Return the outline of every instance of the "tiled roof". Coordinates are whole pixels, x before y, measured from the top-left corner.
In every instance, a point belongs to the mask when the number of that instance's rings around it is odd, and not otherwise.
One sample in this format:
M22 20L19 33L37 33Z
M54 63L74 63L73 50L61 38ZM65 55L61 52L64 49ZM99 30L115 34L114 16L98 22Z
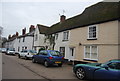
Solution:
M59 32L72 29L80 27L82 27L90 25L97 24L109 21L117 20L120 19L120 12L119 14L120 10L119 12L120 8L119 10L120 6L119 7L120 3L120 2L102 2L98 3L89 7L85 9L85 11L81 14L68 19L61 23L60 22L55 24L50 27L49 31L47 31L47 34L50 34Z
M47 31L50 27L38 24L37 24L40 34L46 34L47 32Z
M18 37L14 37L10 39L5 42L9 42L14 40Z
M20 38L29 36L33 37L35 35L31 34L27 33L28 34L21 35L16 38Z

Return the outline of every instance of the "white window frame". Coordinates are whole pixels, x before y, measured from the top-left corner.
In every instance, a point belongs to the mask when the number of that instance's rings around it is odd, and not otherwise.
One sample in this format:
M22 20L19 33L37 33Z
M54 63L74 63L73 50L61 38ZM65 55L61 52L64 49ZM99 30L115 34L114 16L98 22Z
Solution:
M98 46L96 45L88 45L84 46L84 48L84 59L89 60L94 60L98 61ZM92 51L92 46L97 46L97 59L92 59L91 57L92 53L91 55ZM90 58L86 58L85 56L86 56L85 52L86 54L86 46L90 46Z
M63 34L63 41L66 40L64 41L69 40L69 31L64 31Z
M70 56L74 57L75 55L75 47L69 47L70 52ZM72 55L71 50L72 48L74 50Z
M98 26L97 25L90 25L92 26L88 26L88 38L86 39L97 39L98 37ZM96 28L96 37L90 37L90 32L89 31L90 27L94 27L95 26Z

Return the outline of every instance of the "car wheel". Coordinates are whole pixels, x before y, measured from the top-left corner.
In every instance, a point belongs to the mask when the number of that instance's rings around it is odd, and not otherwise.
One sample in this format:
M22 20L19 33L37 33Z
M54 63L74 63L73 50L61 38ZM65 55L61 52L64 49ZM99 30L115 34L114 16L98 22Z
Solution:
M32 58L32 62L35 63L36 63L36 62L35 58Z
M20 54L19 56L18 54L18 58L21 58Z
M78 68L75 73L78 79L82 80L85 79L85 72L83 68Z
M47 67L49 66L47 61L44 61L44 66Z
M58 64L59 67L62 67L62 64Z
M27 58L29 57L25 56L25 60L29 59Z

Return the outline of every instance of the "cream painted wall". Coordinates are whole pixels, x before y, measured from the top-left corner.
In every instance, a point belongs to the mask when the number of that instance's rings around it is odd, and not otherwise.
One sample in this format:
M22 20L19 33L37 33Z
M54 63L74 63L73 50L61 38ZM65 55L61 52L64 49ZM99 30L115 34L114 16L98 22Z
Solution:
M75 49L76 53L75 51L75 56L76 58L75 59L79 60L83 60L84 58L84 45L90 45L94 44L98 45L98 62L105 62L107 60L118 58L118 21L113 21L104 23L98 24L96 24L96 25L98 29L98 36L97 40L87 40L88 34L88 26L74 29L70 30L71 32L70 40L69 45L69 47L73 47L72 46L76 47ZM78 44L81 43L81 45Z
M109 22L101 24L96 24L98 28L98 39L96 40L87 40L88 34L88 26L84 27L78 28L71 30L70 43L70 45L74 44L72 45L78 45L79 43L86 44L94 44L92 43L97 44L118 44L118 21L111 21L113 22Z
M118 57L120 60L120 20L119 23L118 28L119 26L118 31L118 39L119 37L118 41L119 45L118 50Z
M118 59L118 46L99 46L99 50L98 54L99 53L98 57L99 59L98 58L99 62L105 62L112 59Z

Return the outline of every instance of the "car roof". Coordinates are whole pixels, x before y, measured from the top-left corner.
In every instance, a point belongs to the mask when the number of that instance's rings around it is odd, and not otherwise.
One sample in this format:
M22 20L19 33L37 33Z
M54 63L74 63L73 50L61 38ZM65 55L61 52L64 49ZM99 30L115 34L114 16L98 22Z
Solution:
M49 52L50 51L58 51L56 50L44 50Z
M109 60L112 62L120 62L120 59L112 59L114 60Z

